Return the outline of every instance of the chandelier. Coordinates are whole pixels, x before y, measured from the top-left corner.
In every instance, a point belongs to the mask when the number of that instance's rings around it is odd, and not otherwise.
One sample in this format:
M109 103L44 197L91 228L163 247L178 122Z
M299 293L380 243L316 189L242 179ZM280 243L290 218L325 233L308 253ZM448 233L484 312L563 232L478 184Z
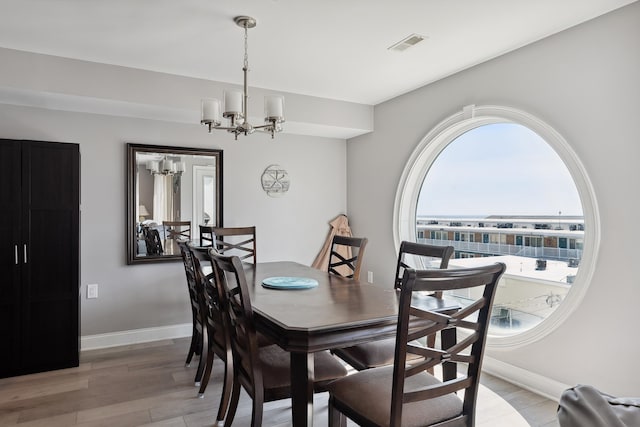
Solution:
M263 125L251 125L248 120L247 106L248 96L247 74L249 70L248 63L248 29L255 27L257 23L254 18L246 16L238 16L233 19L236 24L244 29L244 61L243 68L244 80L243 91L229 90L224 90L224 110L221 116L229 121L223 126L220 118L221 104L219 100L214 98L203 99L201 103L201 124L208 126L209 133L214 129L224 130L235 134L236 141L239 134L249 135L257 130L268 133L274 138L274 134L281 131L284 120L284 97L275 95L265 96L264 103L265 116Z
M151 160L146 163L146 168L151 175L172 175L181 176L185 170L185 162L179 160L175 160L165 157L161 160Z

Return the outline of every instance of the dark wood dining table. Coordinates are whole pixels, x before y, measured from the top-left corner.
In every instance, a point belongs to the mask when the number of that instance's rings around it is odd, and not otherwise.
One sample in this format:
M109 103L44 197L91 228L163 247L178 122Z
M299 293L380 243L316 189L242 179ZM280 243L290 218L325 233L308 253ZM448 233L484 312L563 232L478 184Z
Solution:
M328 350L395 336L398 312L399 294L390 284L385 286L345 279L295 262L271 262L252 265L248 263L245 271L249 287L257 329L274 340L278 345L291 354L292 415L294 426L312 426L313 420L314 352ZM312 289L287 290L268 289L262 286L263 279L276 276L313 278L320 284ZM437 311L452 309L451 302L425 295L421 305ZM444 334L442 338L447 347L455 343L455 336L445 338ZM445 378L455 375L455 365L454 371L444 372Z

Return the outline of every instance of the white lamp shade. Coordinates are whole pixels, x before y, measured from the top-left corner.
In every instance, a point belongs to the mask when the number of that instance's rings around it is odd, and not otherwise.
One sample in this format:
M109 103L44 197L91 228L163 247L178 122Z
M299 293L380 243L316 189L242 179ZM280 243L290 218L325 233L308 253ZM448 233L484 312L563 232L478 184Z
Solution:
M206 99L201 99L201 122L208 123L220 123L220 113L221 109L219 100L214 98L210 98Z
M153 173L154 172L159 172L159 162L154 160L150 160L152 161L148 161L146 165L146 169Z
M275 95L265 96L265 117L268 119L284 119L284 97Z
M242 114L243 110L243 96L242 92L238 91L224 91L224 114Z
M175 166L172 160L168 159L165 159L161 161L160 166L162 172L171 172L175 171Z

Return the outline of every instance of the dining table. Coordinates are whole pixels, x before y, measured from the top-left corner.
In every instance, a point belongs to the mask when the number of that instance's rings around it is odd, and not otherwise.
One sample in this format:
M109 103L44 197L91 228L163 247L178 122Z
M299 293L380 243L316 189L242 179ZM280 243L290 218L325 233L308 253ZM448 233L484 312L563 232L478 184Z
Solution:
M295 262L282 261L251 264L246 264L245 271L254 313L256 329L270 338L282 348L291 353L290 365L293 426L313 426L314 366L314 353L396 336L400 293L391 285L383 285L348 279ZM296 289L274 289L262 285L266 278L308 278L318 283L316 287ZM418 302L421 306L436 311L457 310L455 302L423 294ZM447 348L455 344L455 335L448 335L445 328L441 337L443 347ZM443 375L445 379L455 378L455 363L443 366Z

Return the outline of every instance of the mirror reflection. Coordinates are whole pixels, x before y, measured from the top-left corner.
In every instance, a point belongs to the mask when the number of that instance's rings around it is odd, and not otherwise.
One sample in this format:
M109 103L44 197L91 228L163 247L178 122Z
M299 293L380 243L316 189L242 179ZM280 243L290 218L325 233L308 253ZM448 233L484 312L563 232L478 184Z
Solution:
M128 263L162 261L180 259L180 252L176 242L179 238L198 239L200 225L222 226L221 183L222 151L134 144L128 144L128 231L127 235L128 247Z

